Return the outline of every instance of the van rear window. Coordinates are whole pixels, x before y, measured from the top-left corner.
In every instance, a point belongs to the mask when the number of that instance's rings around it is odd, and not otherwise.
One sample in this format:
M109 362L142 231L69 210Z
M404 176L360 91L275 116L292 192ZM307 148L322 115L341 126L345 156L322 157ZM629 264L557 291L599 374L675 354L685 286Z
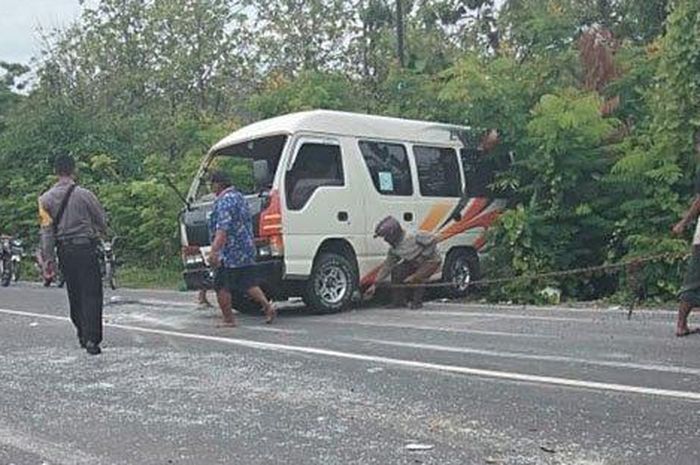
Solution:
M403 145L382 142L360 141L359 146L362 155L376 189L381 195L406 196L411 196L413 192L410 167L406 150Z
M491 188L491 184L494 182L497 165L494 157L487 155L476 149L461 149L461 156L466 183L465 193L470 197L494 197L494 193Z
M413 151L417 168L419 184L421 195L428 197L461 197L462 183L460 175L460 169L455 150L451 148L419 146L414 146Z

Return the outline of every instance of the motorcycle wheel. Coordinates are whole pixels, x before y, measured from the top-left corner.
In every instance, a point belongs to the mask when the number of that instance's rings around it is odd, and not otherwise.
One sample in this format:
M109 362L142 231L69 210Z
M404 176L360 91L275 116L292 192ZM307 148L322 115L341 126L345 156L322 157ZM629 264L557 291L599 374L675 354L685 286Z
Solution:
M2 262L2 272L0 280L0 284L4 287L8 287L10 285L12 277L12 262L8 259L4 259Z
M12 279L14 282L18 282L20 280L21 276L21 267L20 262L16 262L13 266L12 271Z
M110 261L105 262L105 279L109 285L112 290L116 290L117 288L115 274L115 270L114 263Z

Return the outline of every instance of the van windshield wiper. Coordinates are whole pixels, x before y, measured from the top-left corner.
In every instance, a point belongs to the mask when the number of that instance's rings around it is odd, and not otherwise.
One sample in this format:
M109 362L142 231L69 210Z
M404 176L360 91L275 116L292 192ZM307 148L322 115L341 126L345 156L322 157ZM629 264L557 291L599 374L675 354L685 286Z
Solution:
M184 196L174 183L170 177L166 176L164 176L165 181L168 186L173 190L185 206L188 212L192 210L190 201Z

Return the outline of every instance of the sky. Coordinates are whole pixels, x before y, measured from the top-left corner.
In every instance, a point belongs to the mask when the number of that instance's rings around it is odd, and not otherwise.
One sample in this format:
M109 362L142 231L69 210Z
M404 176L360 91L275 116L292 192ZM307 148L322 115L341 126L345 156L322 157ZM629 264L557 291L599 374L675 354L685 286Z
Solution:
M81 9L79 0L0 0L0 61L28 64L33 56L38 56L41 44L38 27L48 30L56 28L64 28L79 16ZM499 7L504 0L496 0ZM94 4L94 0L87 0L88 3Z
M57 27L63 28L79 16L81 9L79 0L0 0L0 61L28 64L32 56L37 56L40 51L40 38L36 29L40 26L47 31Z

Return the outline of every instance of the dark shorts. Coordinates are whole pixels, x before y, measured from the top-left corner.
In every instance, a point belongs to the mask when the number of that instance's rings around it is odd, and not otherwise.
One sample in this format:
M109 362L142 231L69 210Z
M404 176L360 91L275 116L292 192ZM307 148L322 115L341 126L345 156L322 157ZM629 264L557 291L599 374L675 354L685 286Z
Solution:
M679 294L681 300L695 307L700 307L700 246L694 246L693 252L689 261L687 270L683 285Z
M257 265L250 265L246 266L233 268L228 268L222 267L215 270L213 287L217 291L224 289L231 291L240 291L244 292L256 286L259 286L261 281L261 274Z

